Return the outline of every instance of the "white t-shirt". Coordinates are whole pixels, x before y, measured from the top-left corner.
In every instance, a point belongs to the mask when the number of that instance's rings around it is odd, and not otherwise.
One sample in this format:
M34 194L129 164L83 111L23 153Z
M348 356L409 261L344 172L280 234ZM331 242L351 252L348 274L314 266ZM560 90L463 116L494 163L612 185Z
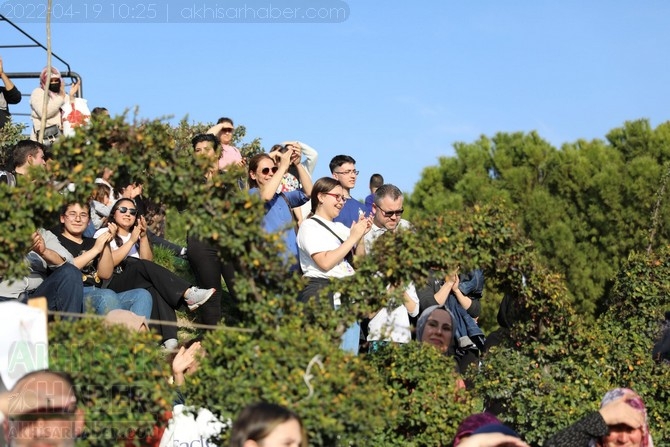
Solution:
M411 331L409 317L414 317L418 315L419 309L419 301L414 284L411 282L404 292L416 303L415 309L413 313L409 314L407 308L403 305L397 307L390 312L387 308L382 308L370 321L368 326L369 330L367 338L368 341L390 341L400 343L408 343L411 339ZM364 237L364 241L367 253L370 253L372 247L376 239L387 231L385 228L381 228L373 224L372 228ZM406 229L410 228L409 222L401 218L396 228Z
M409 343L411 340L411 330L409 316L416 317L419 312L419 299L414 284L412 283L403 291L416 303L415 310L410 314L404 305L397 307L390 312L386 307L381 310L369 321L367 341L390 341L398 343Z
M305 277L316 278L343 278L353 275L355 272L352 266L344 259L328 271L321 270L312 258L313 254L337 249L341 244L337 237L313 219L305 219L300 226L297 236L298 242L300 264ZM315 217L327 226L344 241L348 240L350 233L350 229L340 223L331 222L321 218Z
M126 257L134 257L139 259L140 257L137 244L134 243ZM99 229L95 232L94 237L96 239L102 234L109 231L107 227ZM130 232L128 235L124 236L117 234L122 240L122 245L126 243L131 237ZM110 247L112 251L117 250L119 247L113 238L110 243Z

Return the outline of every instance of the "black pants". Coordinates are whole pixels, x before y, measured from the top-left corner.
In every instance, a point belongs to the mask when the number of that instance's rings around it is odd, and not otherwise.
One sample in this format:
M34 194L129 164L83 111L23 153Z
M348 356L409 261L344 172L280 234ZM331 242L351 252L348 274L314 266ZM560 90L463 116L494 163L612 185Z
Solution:
M201 324L215 325L219 324L222 316L221 306L222 302L222 296L221 277L223 276L226 285L235 306L238 301L234 291L234 280L235 272L233 264L222 260L218 249L213 245L194 236L187 237L187 257L199 287L208 289L213 288L216 290L210 299L199 308L199 316Z
M309 281L302 291L300 291L298 297L298 301L305 303L312 298L316 297L322 289L329 285L330 280L325 278L309 278ZM333 294L329 294L328 297L330 300L332 308L334 307L333 300Z
M128 258L122 273L114 275L107 287L116 292L121 292L137 288L143 288L150 292L153 298L152 319L177 323L175 309L180 305L184 292L190 287L189 283L165 268L150 261ZM164 340L177 337L177 326L156 324L151 327L160 332Z
M179 256L181 252L182 247L167 240L159 236L148 229L147 234L149 241L152 246L158 246L166 249L170 251L175 256Z

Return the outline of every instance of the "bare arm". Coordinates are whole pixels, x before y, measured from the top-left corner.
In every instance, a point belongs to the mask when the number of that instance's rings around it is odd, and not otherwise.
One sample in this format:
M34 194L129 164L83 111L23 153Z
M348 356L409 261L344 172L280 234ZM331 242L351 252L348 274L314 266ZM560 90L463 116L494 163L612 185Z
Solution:
M6 90L12 90L14 87L14 85L10 78L5 74L2 59L0 56L0 77L2 80L5 86Z
M307 196L311 196L313 184L311 177L304 166L299 163L296 166L298 171L299 179L300 183L302 184L302 188L304 192Z
M138 234L139 246L139 250L140 258L146 260L153 261L153 254L147 233L147 225L144 216L140 216L138 224L133 231L134 233L137 229Z
M276 151L270 154L274 158L278 160L278 171L272 176L268 182L263 185L259 185L259 188L262 200L267 201L271 200L274 196L281 182L283 175L289 170L291 153L290 151L283 153Z
M48 265L53 266L59 266L63 264L65 260L62 256L55 251L46 247L46 244L43 237L39 232L34 232L32 238L33 238L33 242L31 250L38 254Z
M453 275L446 275L444 284L440 288L434 295L434 299L439 305L443 305L446 301L448 297L452 290L454 283Z
M469 309L472 304L472 299L466 296L462 293L458 287L459 285L459 279L456 273L453 280L454 282L452 287L452 291L460 304L465 310Z
M94 246L89 250L81 254L73 259L73 263L77 268L81 270L103 252L104 249L113 237L109 231L100 235L100 237L96 239Z
M325 271L329 271L342 261L357 243L360 246L364 246L364 244L359 243L363 237L371 228L371 218L365 218L362 215L358 222L356 222L352 225L349 238L339 245L336 249L312 254L312 258L320 269Z

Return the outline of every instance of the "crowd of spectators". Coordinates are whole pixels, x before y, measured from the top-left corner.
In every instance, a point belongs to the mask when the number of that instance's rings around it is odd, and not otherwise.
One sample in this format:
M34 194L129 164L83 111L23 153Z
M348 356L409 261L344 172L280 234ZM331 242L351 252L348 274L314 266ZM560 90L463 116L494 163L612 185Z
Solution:
M50 310L78 314L88 311L124 320L128 326L153 330L161 334L163 347L175 354L171 362L176 387L184 382L186 374L195 373L201 349L199 342L179 347L175 310L181 307L194 311L199 308L200 322L216 326L222 320L223 278L231 298L235 299L235 269L203 235L184 234L185 248L152 234L142 212L142 184L133 183L116 188L110 183L115 167L111 166L101 172L88 203L66 202L54 227L35 231L31 251L25 254L32 271L26 278L4 278L0 285L0 301L17 300L24 303L33 296L45 296ZM265 231L282 235L289 274L299 272L309 281L295 298L302 303L322 298L322 289L356 273L355 260L373 251L376 239L412 229L412 224L403 218L403 193L377 173L369 179L370 194L363 204L352 197L359 173L352 155L337 155L328 163L332 176L311 180L319 153L301 141L287 141L273 146L271 150L246 159L232 143L233 120L224 116L205 133L192 137L193 155L208 160L205 182L234 164L247 169L246 189L260 197L265 209L262 226ZM392 308L381 308L367 319L353 322L342 335L341 348L356 355L363 347L372 355L386 344L418 342L434 346L448 358L457 373L478 365L487 339L478 324L485 279L481 270L440 272L436 268L423 284L404 284L401 289L402 301ZM548 445L610 445L619 440L632 440L630 445L651 447L643 400L631 390L615 390L604 397L601 409L555 436ZM61 106L76 94L76 84L67 95L58 69L44 70L30 100L33 123L30 139L19 142L13 150L12 163L5 176L8 184L15 185L27 181L30 168L45 168L45 146L62 137ZM244 409L232 426L231 446L307 446L306 432L299 417L285 408L270 403L258 403ZM525 446L518 434L491 415L476 415L464 421L453 446ZM197 284L193 284L153 262L153 246L159 245L188 260ZM31 411L38 411L58 403L72 427L74 437L81 432L72 390L64 395L50 397L46 404L38 399ZM18 90L4 73L0 58L0 77L5 85L0 90L0 125L9 118L7 104L15 104ZM64 389L71 390L71 382L56 373L42 372L44 380L64 382ZM325 297L332 308L339 309L344 298L338 291ZM667 360L667 336L655 353L657 360ZM18 415L11 422L26 421L26 417L7 407L0 407L4 413ZM23 431L7 429L7 436L28 436ZM16 388L29 386L28 378L20 380ZM396 288L388 284L389 293Z

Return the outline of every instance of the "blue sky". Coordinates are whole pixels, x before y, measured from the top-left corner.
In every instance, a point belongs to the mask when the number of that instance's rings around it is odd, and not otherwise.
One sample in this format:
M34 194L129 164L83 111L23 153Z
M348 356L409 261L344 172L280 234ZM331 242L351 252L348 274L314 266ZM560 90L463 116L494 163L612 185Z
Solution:
M172 116L175 121L187 115L194 122L211 122L224 115L247 127L247 138L260 137L266 148L285 139L300 139L321 153L314 177L329 175L328 161L340 153L353 155L361 172L353 196L365 197L370 174L377 172L409 193L425 167L436 164L439 156L452 156L454 141L474 142L480 135L533 130L556 146L579 139L602 138L611 129L633 119L648 118L654 127L669 118L670 90L668 86L670 35L666 21L670 15L670 2L654 0L639 2L616 0L532 0L428 1L420 2L340 0L225 0L148 2L126 1L138 15L154 12L157 18L142 24L119 18L119 1L113 18L108 1L54 0L88 7L89 15L105 6L97 20L78 18L52 24L52 49L82 76L85 96L90 107L105 106L114 114L139 105L141 118ZM249 19L209 20L177 17L187 7L236 7L246 4L258 9L271 7L313 8L346 7L346 20L334 18L306 23L303 17L253 23ZM44 51L0 49L7 72L38 71L46 64ZM0 1L0 14L14 14L14 21L39 40L46 43L44 23L28 23L14 5L28 1ZM24 37L0 21L0 44L26 43ZM38 81L24 81L18 84L27 96Z

